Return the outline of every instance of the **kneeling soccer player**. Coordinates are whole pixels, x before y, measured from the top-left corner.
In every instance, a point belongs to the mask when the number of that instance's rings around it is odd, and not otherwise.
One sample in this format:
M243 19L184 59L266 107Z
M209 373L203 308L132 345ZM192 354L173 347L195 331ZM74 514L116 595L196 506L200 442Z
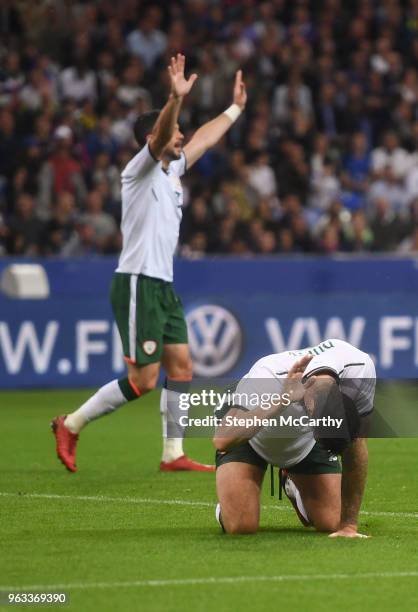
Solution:
M314 347L270 355L259 360L241 380L236 388L233 405L222 410L223 415L214 437L217 471L216 478L218 501L216 516L224 531L231 534L255 533L259 526L261 486L268 463L282 468L285 479L284 488L302 523L319 531L331 533L332 537L366 537L358 532L358 518L367 476L368 454L364 435L373 407L376 379L375 367L370 356L344 341L329 339ZM260 398L267 390L270 397L279 390L280 401L262 408L259 403L254 407L248 404L248 397L255 394ZM342 468L339 459L341 454Z

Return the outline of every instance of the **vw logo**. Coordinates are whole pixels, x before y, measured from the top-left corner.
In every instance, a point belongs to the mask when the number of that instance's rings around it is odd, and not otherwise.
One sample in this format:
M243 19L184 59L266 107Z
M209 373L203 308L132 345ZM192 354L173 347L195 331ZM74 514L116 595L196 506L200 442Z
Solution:
M187 314L186 319L188 325L189 343L195 372L198 376L209 377L221 376L231 370L237 362L241 352L242 342L242 331L236 318L226 309L217 305L209 304L196 307Z

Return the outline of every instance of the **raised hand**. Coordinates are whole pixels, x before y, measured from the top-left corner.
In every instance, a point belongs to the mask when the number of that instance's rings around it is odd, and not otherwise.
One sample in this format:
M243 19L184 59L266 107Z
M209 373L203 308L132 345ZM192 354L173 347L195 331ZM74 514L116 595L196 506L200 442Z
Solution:
M284 383L282 391L289 394L291 401L299 401L303 398L306 391L309 387L313 385L315 381L315 377L310 377L303 385L302 381L305 369L314 356L307 354L293 364L288 373Z
M179 98L188 94L197 78L197 74L192 74L187 80L184 75L185 63L185 56L179 53L176 57L172 57L168 68L171 84L171 92L174 97Z
M241 110L244 110L247 100L247 96L245 84L242 79L242 70L238 70L235 76L235 79L233 93L233 102L239 106Z

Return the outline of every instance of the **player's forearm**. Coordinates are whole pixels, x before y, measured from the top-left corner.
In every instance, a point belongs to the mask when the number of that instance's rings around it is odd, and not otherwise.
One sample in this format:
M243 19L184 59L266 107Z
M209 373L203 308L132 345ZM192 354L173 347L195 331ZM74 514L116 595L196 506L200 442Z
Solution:
M216 449L223 452L250 440L263 426L264 419L268 419L276 416L285 406L276 405L269 408L258 408L255 410L247 411L232 408L223 418L220 424L217 426L213 442Z
M233 124L233 122L229 116L224 112L219 115L202 126L196 131L193 138L200 142L201 146L207 149L215 145L220 140Z
M359 513L364 493L367 478L368 464L368 453L366 439L359 438L343 453L342 460L343 469L342 474L341 524L340 528L351 527L357 529Z
M242 111L237 104L233 104L231 107L210 121L206 123L197 130L188 144L184 147L184 151L187 161L187 166L190 168L207 150L216 145L233 124L238 118Z
M150 141L151 150L155 157L159 158L161 155L164 149L170 141L175 131L183 98L174 96L175 95L171 94L166 104L161 111L152 134Z

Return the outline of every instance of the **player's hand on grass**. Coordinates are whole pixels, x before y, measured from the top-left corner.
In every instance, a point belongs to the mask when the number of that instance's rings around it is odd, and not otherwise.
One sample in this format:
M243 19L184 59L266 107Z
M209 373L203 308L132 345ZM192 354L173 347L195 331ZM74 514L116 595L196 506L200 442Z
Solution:
M305 383L302 383L304 372L308 364L309 364L313 357L312 355L305 355L300 360L296 361L290 369L285 380L283 387L283 394L285 393L289 394L291 402L295 402L299 401L304 397L306 390L314 384L315 380L315 376L310 377Z
M168 68L171 84L171 94L176 98L183 97L189 93L194 83L198 77L194 72L187 80L184 75L185 63L185 56L178 53L176 57L172 57Z
M247 100L247 96L245 84L242 78L242 71L238 70L235 76L235 80L233 94L233 103L238 105L242 111L244 110Z
M361 538L365 539L371 537L364 534L359 533L355 527L347 526L348 527L344 527L337 531L330 534L329 537L332 538L336 538L340 537L347 538Z

